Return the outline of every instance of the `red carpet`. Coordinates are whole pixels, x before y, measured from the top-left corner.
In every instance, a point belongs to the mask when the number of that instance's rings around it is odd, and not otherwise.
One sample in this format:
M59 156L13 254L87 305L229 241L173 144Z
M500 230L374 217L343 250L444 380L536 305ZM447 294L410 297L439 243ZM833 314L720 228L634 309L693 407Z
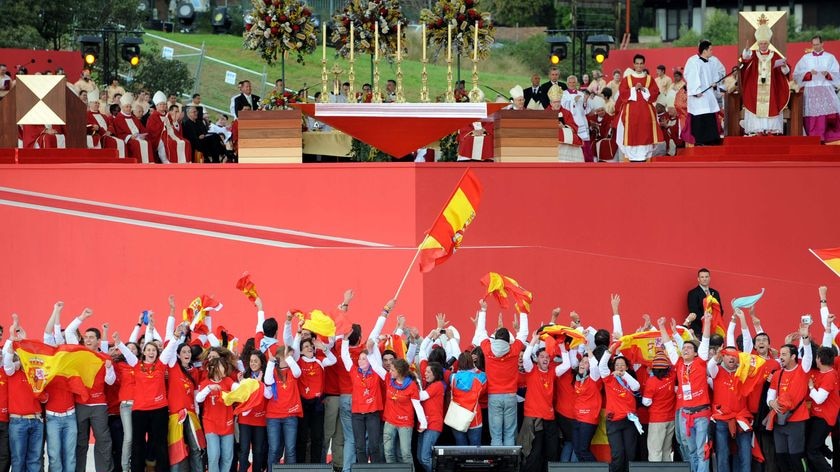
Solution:
M763 136L749 137L740 136L725 138L722 146L695 147L680 149L675 157L662 157L652 159L656 161L699 162L732 162L809 161L820 162L840 160L837 149L831 146L821 145L818 137L804 136Z

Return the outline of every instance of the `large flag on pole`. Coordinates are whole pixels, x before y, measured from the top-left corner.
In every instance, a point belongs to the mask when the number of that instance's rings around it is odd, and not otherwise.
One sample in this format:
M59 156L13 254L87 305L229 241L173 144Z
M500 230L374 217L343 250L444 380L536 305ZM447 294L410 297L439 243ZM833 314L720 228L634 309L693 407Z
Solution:
M463 234L475 217L482 196L482 187L470 168L464 174L440 215L435 220L420 246L420 271L428 272L438 265L446 261L461 245Z
M840 248L831 248L827 249L809 249L809 251L819 259L831 270L838 276L840 276Z
M66 377L72 384L74 379L80 380L83 385L88 388L92 387L97 374L104 363L103 357L83 346L75 345L63 345L56 347L32 340L24 340L13 343L14 349L20 359L22 370L35 393L41 393L56 376Z

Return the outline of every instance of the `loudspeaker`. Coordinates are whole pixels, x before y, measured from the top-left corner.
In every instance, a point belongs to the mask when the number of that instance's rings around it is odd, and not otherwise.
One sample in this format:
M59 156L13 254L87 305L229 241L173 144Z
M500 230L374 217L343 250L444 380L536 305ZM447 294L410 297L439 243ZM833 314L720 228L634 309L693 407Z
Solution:
M411 472L411 464L395 463L382 463L372 464L374 463L366 464L359 463L351 465L351 472Z
M302 471L313 472L317 471L326 472L332 472L333 470L331 464L274 464L272 467L272 472L278 471L283 472L293 472Z
M689 469L689 464L686 462L630 462L630 472L684 472Z
M558 462L548 462L548 472L560 472L582 470L594 472L609 472L609 463L592 462L562 463Z

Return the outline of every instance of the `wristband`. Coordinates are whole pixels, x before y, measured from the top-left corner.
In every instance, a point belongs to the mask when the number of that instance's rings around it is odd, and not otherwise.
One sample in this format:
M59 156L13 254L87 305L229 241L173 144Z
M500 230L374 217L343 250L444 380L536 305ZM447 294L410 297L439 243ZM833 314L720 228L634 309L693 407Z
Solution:
M341 310L346 311L348 307L349 309L349 304L345 303L343 303L337 306Z
M820 303L827 303L826 299L820 299Z

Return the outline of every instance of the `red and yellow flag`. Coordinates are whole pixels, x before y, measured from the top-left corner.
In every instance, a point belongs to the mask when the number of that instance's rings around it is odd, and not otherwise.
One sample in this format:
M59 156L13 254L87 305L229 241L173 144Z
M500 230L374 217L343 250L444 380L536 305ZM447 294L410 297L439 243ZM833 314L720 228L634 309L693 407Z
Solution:
M487 287L487 295L493 295L503 309L509 308L509 298L513 298L516 311L522 313L529 313L531 304L533 300L533 294L519 285L517 281L509 277L494 272L490 272L481 278L481 283Z
M569 342L569 348L573 349L582 344L586 344L586 338L584 334L573 328L561 325L550 325L542 328L540 337L546 344L546 348L548 351L551 343L550 339L553 339L557 343L562 343Z
M211 297L206 295L201 295L193 300L187 308L183 310L183 321L190 321L190 329L193 331L202 331L196 327L203 326L203 319L205 318L208 311L218 311L222 309L223 305Z
M710 334L718 334L722 336L726 336L726 330L721 313L721 309L719 301L713 295L709 295L703 300L704 312L711 312L712 316L711 326L711 330Z
M189 454L189 450L184 433L183 423L186 421L190 423L195 442L202 449L206 448L206 440L197 413L184 409L170 414L168 424L168 453L171 464L178 464L187 458Z
M740 391L742 395L749 395L757 385L763 385L765 378L763 374L763 367L766 361L763 357L749 353L739 352L739 365L735 373L735 376L741 384Z
M334 319L324 312L318 309L314 309L305 318L303 329L310 331L315 334L326 338L331 337L336 335L336 324Z
M420 246L420 271L428 272L448 259L461 245L463 234L474 219L481 199L482 187L472 171L468 169L461 178L453 194L438 217L434 222Z
M827 249L809 249L809 251L819 259L831 270L838 276L840 276L840 248L831 248Z
M41 393L52 380L57 376L65 377L71 382L78 378L87 389L92 387L96 376L104 363L104 356L78 345L63 345L56 347L32 340L24 340L13 343L14 350L20 358L21 368L35 393Z
M225 404L229 406L238 403L234 410L233 414L236 415L252 410L261 404L265 399L263 393L264 386L259 380L253 379L243 379L236 388L228 392L222 392L222 399Z
M242 291L247 297L253 303L259 295L256 290L254 283L250 279L250 274L246 271L241 278L237 281L236 285L236 289Z
M661 344L661 338L662 334L660 331L653 330L634 333L622 336L618 341L619 345L618 349L621 351L622 355L628 358L632 364L641 364L650 366L656 354L658 348L664 348ZM677 332L683 340L690 340L691 336L688 329L678 325Z

